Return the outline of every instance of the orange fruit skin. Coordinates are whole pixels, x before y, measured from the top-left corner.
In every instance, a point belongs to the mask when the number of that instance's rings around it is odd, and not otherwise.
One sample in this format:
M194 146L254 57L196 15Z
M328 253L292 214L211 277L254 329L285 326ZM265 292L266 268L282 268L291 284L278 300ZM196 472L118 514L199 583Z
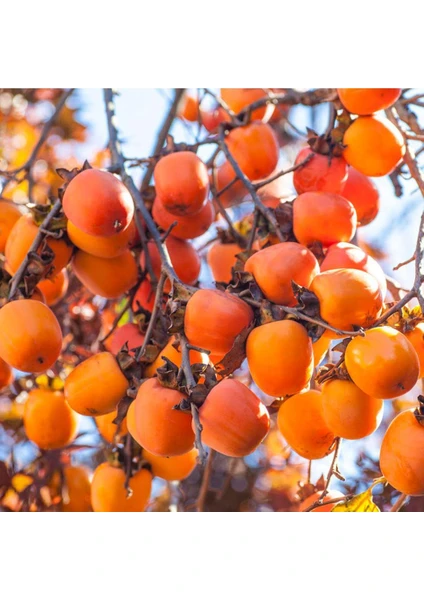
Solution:
M418 323L413 330L406 332L405 335L408 340L414 348L417 354L419 361L420 367L419 374L419 378L424 378L424 323Z
M233 157L237 162L244 174L252 181L268 177L273 172L277 165L279 156L279 148L277 139L275 133L269 125L259 122L252 122L254 123L231 130L226 139L227 146ZM235 176L234 170L232 177Z
M146 366L145 373L144 371L146 377L152 377L155 375L158 368L165 364L162 358L164 356L173 362L177 367L181 367L182 357L181 351L174 348L173 344L176 337L172 336L164 348L160 352L154 362ZM189 353L190 360L190 364L203 363L202 356L200 352L191 349Z
M145 336L140 331L136 324L128 323L117 328L113 333L111 337L110 351L114 354L118 354L126 342L128 343L129 355L135 356L133 349L140 347L143 344Z
M129 408L127 415L127 424L130 434L143 448L158 456L175 456L187 453L192 449L194 442L194 433L191 426L191 415L174 409L185 397L182 393L162 386L155 377L143 382L138 391L136 398Z
M325 257L320 266L321 272L343 268L356 269L369 274L375 277L379 284L383 299L385 298L387 290L387 282L383 271L379 264L372 257L368 255L359 247L349 243L342 242L332 245L328 248Z
M353 167L366 176L377 177L388 175L401 161L405 153L405 144L401 133L388 119L369 116L360 116L349 127L344 135L343 143L346 147L343 153L345 160Z
M347 347L345 355L345 365L352 380L362 391L376 398L390 399L406 393L414 386L418 379L419 371L419 362L417 354L413 346L402 333L388 326L373 328L366 332L364 337L358 336L352 339Z
M224 208L228 208L241 202L249 191L239 179L233 183L235 177L235 173L230 163L226 160L219 166L218 166L214 172L214 179L213 179L217 194L229 185L231 186L219 195L219 199Z
M70 239L76 247L94 256L102 258L114 258L123 254L132 246L134 239L136 226L133 220L127 228L112 236L106 237L88 234L76 227L72 222L68 220L67 227L67 232Z
M37 286L41 292L48 306L53 306L59 303L65 296L68 289L69 281L68 275L66 269L64 269L57 274L54 278L41 280Z
M129 227L134 214L134 204L129 192L123 183L116 177L110 173L95 169L84 170L73 178L67 187L63 199L63 209L67 217L78 229L87 234L94 236L108 237L117 234Z
M13 372L11 368L4 360L0 358L0 390L1 390L11 384L14 379Z
M221 88L221 98L234 113L237 114L245 108L256 101L268 96L263 89L257 88ZM254 110L251 115L251 119L260 121L265 116L266 106Z
M207 232L215 217L215 211L212 202L208 201L205 204L196 215L182 216L176 216L167 211L164 207L160 197L156 197L153 206L152 215L156 223L165 231L175 222L178 224L172 229L172 237L184 240L197 238Z
M367 225L375 219L379 211L380 205L380 199L378 189L370 179L349 165L347 179L341 192L342 196L351 202L355 209L357 214L357 225L358 227Z
M299 509L299 513L304 511L318 500L322 496L322 491L317 491L307 498L300 503ZM330 500L340 498L343 494L340 492L333 490L328 490L322 502L326 502ZM337 503L332 503L317 507L308 512L330 512L334 507Z
M208 132L215 132L220 124L224 122L229 122L230 119L227 113L222 107L218 106L215 110L205 110L201 109L201 122Z
M349 242L355 234L357 222L356 212L352 204L340 195L327 192L307 192L298 196L293 203L293 231L298 242L306 246L319 242L325 247L338 242Z
M169 212L177 216L187 216L194 215L202 209L207 199L209 188L209 180L206 166L193 152L183 151L166 155L159 160L154 170L154 176L157 196L159 196L164 207Z
M14 225L20 218L22 214L18 207L11 202L2 200L0 200L0 252L4 254L7 239Z
M335 436L333 432L329 429L323 417L322 400L321 392L311 390L290 397L280 406L277 417L277 427L291 448L298 454L304 458L311 460L323 458L331 452Z
M237 260L236 255L244 250L236 243L223 244L219 240L210 246L207 256L207 261L215 281L220 282L229 283L232 278L232 268L236 263Z
M200 274L201 264L199 256L193 245L188 240L179 239L169 235L165 241L165 245L167 249L173 266L177 275L183 283L190 285L195 284ZM153 270L159 280L161 269L161 259L156 245L154 241L150 240L147 244ZM146 266L144 251L140 256L140 267L144 270ZM167 280L164 287L165 294L171 292L171 282Z
M150 463L154 477L159 477L167 481L180 481L185 479L195 470L198 453L197 449L194 448L186 453L178 456L166 457L157 456L143 449L143 458L147 460Z
M15 274L26 257L31 246L38 233L38 227L34 222L30 214L25 214L18 219L12 229L7 240L5 250L5 256L6 260L5 265L6 270L11 274ZM55 239L49 236L46 241L48 245L55 254L53 261L50 266L49 277L55 277L68 263L72 254L72 246L67 244L63 239ZM36 253L40 254L42 245Z
M291 283L292 280L302 286L308 287L319 272L319 265L314 255L303 245L293 242L284 242L265 248L254 254L246 261L244 270L253 274L258 285L267 299L277 304L294 306L296 302Z
M70 407L66 401L63 393L56 391L38 389L34 389L29 392L28 398L24 407L24 425L26 436L41 449L48 450L61 448L71 443L76 437L78 426L78 416Z
M125 417L119 427L119 433L118 430L118 426L113 422L117 415L117 411L95 417L95 421L98 429L102 437L110 444L114 443L115 438L120 438L128 433L126 419Z
M154 307L155 301L155 292L149 280L145 278L142 282L138 288L134 296L132 304L132 309L134 313L142 309L152 312Z
M58 320L51 310L44 304L36 300L23 299L7 303L0 310L0 357L12 367L21 371L32 373L41 373L52 367L60 355L62 347L62 334Z
M303 326L292 320L286 320L267 323L255 328L247 337L246 352L249 369L253 380L263 392L271 396L280 397L300 392L307 384L312 376L314 363L313 357L312 342Z
M310 289L318 297L320 305L320 314L323 320L330 324L331 326L344 331L353 331L353 326L370 327L380 314L383 306L382 294L377 279L371 275L356 269L343 268L324 271L317 275L312 282Z
M211 352L222 357L230 351L236 338L242 330L249 326L254 316L251 307L240 299L227 293L217 290L201 289L196 291L187 303L184 322L184 329L188 340L193 345Z
M67 499L64 498L63 507L63 512L91 512L91 485L88 470L82 466L76 465L64 467L64 475L67 492Z
M259 445L268 433L270 425L270 420L267 408L251 390L241 382L234 379L222 379L209 393L199 411L199 416L202 427L202 439L206 445L222 454L232 457L242 457L251 454Z
M178 109L178 115L179 117L191 122L197 122L199 117L199 103L197 98L191 95L185 94L181 100Z
M94 256L80 250L74 256L72 262L72 267L75 274L79 280L87 289L91 294L101 296L105 298L112 299L117 298L128 291L136 285L138 277L137 264L135 259L130 250L126 250L123 254L114 258L102 258Z
M382 441L380 452L380 470L391 486L399 491L408 495L415 496L424 495L424 427L417 421L413 409L402 412L395 417L388 427Z
M331 339L325 332L316 342L313 342L312 347L314 358L314 367L318 366L324 358L329 348Z
M366 394L350 381L333 379L323 384L322 395L323 416L328 426L335 435L335 436L353 440L363 438L372 434L379 426L381 422L383 414L383 400L372 397Z
M147 469L142 469L133 475L129 481L129 486L132 491L132 495L127 498L127 492L125 488L125 482L126 476L124 471L105 462L101 464L95 469L91 485L91 501L94 512L144 512L148 504L151 492L152 480L152 475Z
M104 415L115 411L119 402L125 394L128 387L128 381L120 369L115 357L110 352L102 352L94 355L82 362L72 370L65 380L64 389L65 396L70 406L80 414L90 416Z
M370 115L375 112L389 108L398 100L401 94L402 89L379 88L339 88L337 90L340 100L345 108L351 113L359 115Z
M297 165L302 162L311 155L312 156L305 165L295 170L293 174L293 184L298 194L319 191L328 192L340 194L347 179L348 171L348 166L343 157L331 157L313 152L312 148L306 147L301 150L297 156L294 164Z

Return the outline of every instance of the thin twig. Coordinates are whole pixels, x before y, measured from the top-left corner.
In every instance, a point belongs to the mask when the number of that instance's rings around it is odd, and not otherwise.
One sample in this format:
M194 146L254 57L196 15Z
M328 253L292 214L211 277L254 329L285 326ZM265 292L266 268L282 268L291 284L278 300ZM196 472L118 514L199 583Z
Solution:
M200 489L199 494L196 504L197 512L203 512L206 498L209 487L210 480L212 473L212 465L215 452L212 448L209 453L208 459L205 468Z
M396 512L400 511L400 510L408 498L408 495L403 493L402 493L397 500L390 510L389 512Z
M162 271L158 282L156 292L154 306L149 322L145 335L144 340L142 345L138 351L136 356L136 360L139 361L143 355L148 344L149 344L157 318L159 312L161 308L164 285L167 278L167 275L165 271Z

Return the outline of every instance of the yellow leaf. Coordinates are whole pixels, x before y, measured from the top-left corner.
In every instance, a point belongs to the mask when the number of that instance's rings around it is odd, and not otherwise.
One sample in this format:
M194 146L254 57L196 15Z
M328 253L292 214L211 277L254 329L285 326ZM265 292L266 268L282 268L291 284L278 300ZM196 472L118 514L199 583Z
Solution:
M386 481L383 477L375 480L369 489L345 502L338 503L330 512L380 512L380 510L373 500L372 490L377 485Z

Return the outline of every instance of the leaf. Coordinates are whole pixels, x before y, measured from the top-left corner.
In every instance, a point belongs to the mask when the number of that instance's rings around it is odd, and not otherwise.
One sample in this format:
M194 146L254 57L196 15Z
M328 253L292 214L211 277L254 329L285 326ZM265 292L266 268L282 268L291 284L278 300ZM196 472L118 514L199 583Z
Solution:
M245 347L247 338L249 334L255 326L255 322L253 320L249 326L242 330L238 336L237 336L231 349L220 362L215 365L215 368L219 375L223 377L233 373L236 369L240 367L246 356Z
M386 480L383 478L379 478L372 483L374 484L364 492L344 502L338 503L330 512L381 512L377 505L373 501L372 489L376 486Z

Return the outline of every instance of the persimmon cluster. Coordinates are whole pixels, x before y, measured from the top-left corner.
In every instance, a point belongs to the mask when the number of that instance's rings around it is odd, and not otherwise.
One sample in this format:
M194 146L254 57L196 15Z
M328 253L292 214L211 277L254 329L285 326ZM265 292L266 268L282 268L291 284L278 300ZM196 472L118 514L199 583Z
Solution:
M4 276L7 290L17 289L0 308L0 389L12 384L13 369L33 375L53 370L63 382L63 390L34 386L25 403L23 421L27 438L45 453L72 446L78 433L78 415L94 417L99 431L111 450L109 460L97 466L91 480L83 468L69 465L63 472L68 492L64 510L143 511L149 506L153 476L172 481L187 478L205 454L204 446L227 457L242 458L254 452L272 429L274 412L278 430L293 451L311 461L333 454L341 439L358 440L374 433L382 421L383 401L409 392L424 374L424 319L420 310L406 308L404 301L395 312L387 298L387 279L380 265L354 242L358 229L372 222L379 213L379 192L370 177L388 176L401 163L407 146L401 131L379 112L391 108L399 99L402 89L339 89L333 99L332 121L324 135L312 133L291 167L296 195L284 198L272 184L288 174L278 172L281 144L275 127L288 116L283 90L223 89L213 110L204 110L197 97L185 95L178 109L178 118L202 124L207 132L207 143L217 146L213 157L207 164L196 153L199 145L179 147L169 143L152 159L154 183L145 194L134 195L125 170L114 173L87 166L67 174L60 194L61 210L54 227L46 227L34 210L24 212L9 201L0 201L0 252L4 253ZM380 456L381 473L396 490L409 495L424 495L424 432L420 406L397 415L384 435ZM66 359L69 343L55 309L70 296L72 283L88 297L97 297L101 306L102 332L86 357L71 362ZM312 486L298 509L331 510L334 505L322 501L337 498L328 481L323 494ZM202 259L196 239L210 231L206 260L216 287L199 285ZM242 219L233 223L230 208L245 202L249 208ZM254 387L241 381L237 373L244 360ZM331 350L341 353L337 365L327 362Z

